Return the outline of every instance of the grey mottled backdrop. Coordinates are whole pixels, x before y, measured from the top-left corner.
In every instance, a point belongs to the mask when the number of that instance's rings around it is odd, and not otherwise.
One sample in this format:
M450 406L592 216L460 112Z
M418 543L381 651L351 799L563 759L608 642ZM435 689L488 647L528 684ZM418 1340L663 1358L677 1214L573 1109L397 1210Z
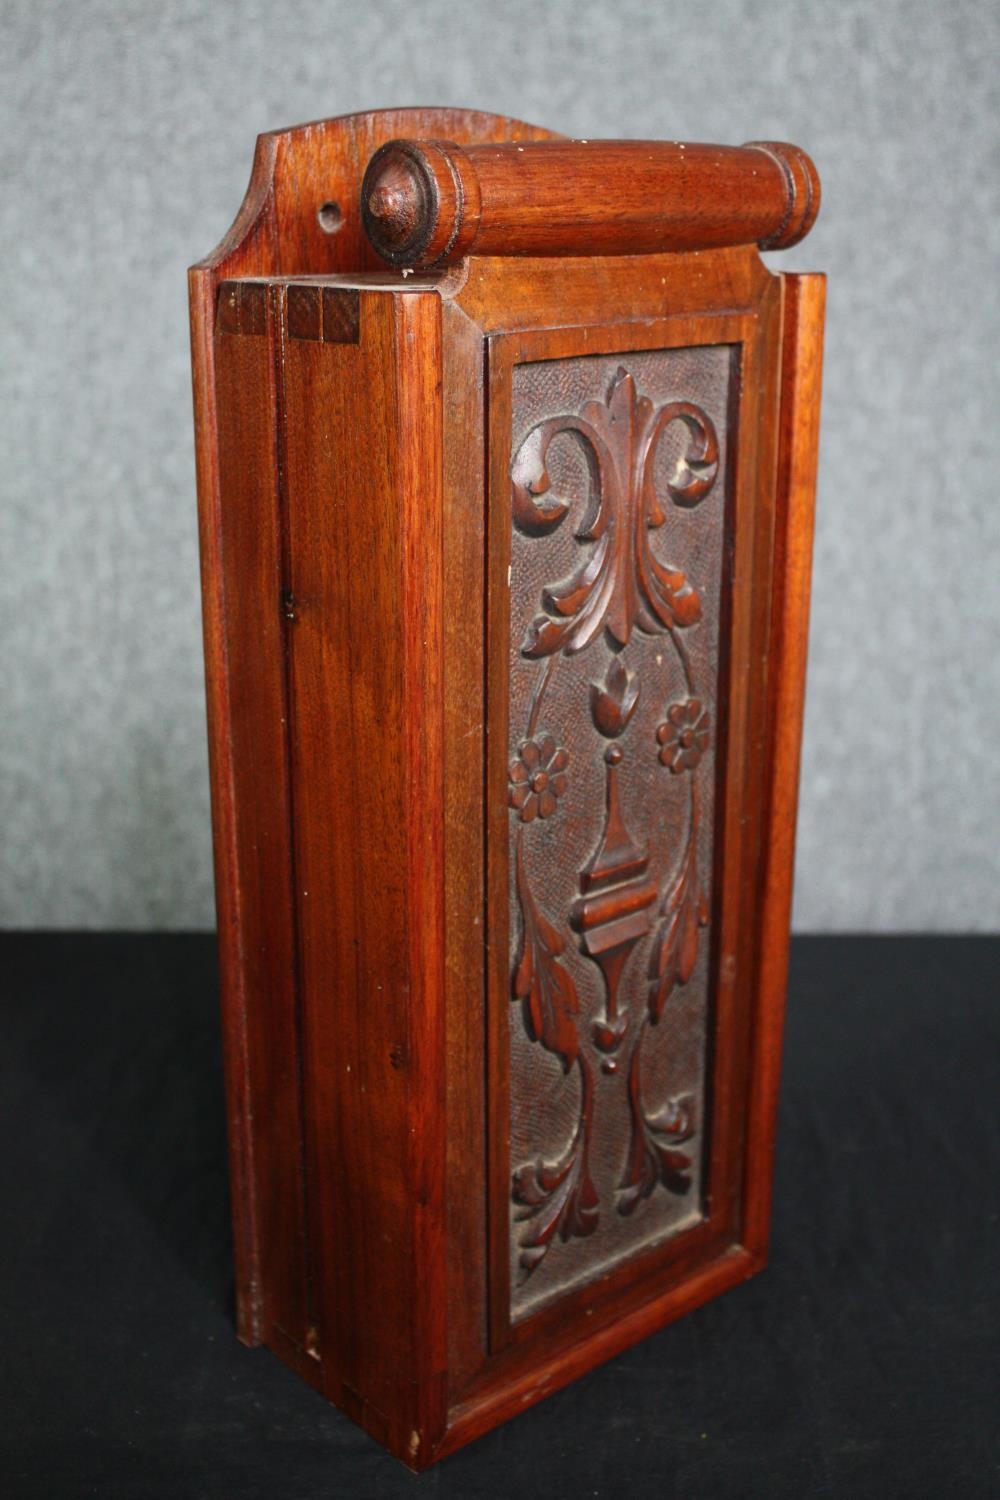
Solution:
M0 922L10 926L193 927L213 921L184 272L228 227L247 183L255 132L309 118L396 103L454 103L513 113L577 135L794 140L812 152L824 179L824 211L809 241L776 262L830 272L828 350L796 919L801 929L1000 927L1000 677L997 395L997 68L1000 8L983 3L593 0L238 2L231 0L26 0L2 5L3 263L6 267L0 443L3 666Z

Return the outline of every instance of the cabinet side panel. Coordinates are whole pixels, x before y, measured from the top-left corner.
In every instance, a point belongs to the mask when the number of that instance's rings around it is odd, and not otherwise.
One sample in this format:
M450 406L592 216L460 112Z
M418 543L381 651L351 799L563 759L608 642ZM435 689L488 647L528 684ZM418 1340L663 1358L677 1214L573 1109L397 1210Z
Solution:
M293 814L306 1065L307 1158L326 1394L395 1452L417 1462L428 1429L444 1425L444 1251L443 1240L444 1113L441 836L442 750L440 727L440 305L437 297L289 286L283 347L284 477L289 530L290 698L295 793Z
M218 476L222 523L221 569L236 849L235 896L239 912L239 975L223 978L238 994L226 997L230 1011L238 1000L245 1028L262 1338L297 1365L304 1357L308 1336L307 1286L289 828L289 801L285 730L284 642L280 604L281 553L273 351L268 289L263 283L224 283L214 339L218 420Z
M818 454L825 298L824 275L783 275L784 298L775 511L774 578L770 644L764 887L760 943L759 1014L755 1031L754 1086L748 1126L748 1166L744 1242L758 1257L764 1254L768 1242L773 1176L773 1147L776 1124L791 916L800 757L804 707L816 478Z
M449 1385L458 1391L478 1367L486 1351L486 1260L483 1247L486 1207L485 1075L483 765L486 724L483 647L485 502L484 343L482 332L454 305L443 306L444 512L443 549L448 607L445 614L445 774L444 819L446 886L447 1115L449 1331Z
M220 986L221 1018L233 1231L237 1336L251 1346L260 1342L260 1289L257 1256L245 1003L240 958L233 759L229 727L229 688L225 650L225 605L222 574L222 511L220 498L214 327L216 283L211 271L195 267L189 274L193 390L206 703Z

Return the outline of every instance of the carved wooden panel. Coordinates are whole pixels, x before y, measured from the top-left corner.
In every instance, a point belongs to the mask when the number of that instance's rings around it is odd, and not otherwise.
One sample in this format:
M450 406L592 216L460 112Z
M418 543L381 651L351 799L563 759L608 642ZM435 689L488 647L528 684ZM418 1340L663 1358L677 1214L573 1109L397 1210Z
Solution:
M509 721L510 1205L511 1315L515 1320L624 1259L696 1225L704 1216L714 821L727 537L727 414L736 365L731 345L520 363L512 381Z

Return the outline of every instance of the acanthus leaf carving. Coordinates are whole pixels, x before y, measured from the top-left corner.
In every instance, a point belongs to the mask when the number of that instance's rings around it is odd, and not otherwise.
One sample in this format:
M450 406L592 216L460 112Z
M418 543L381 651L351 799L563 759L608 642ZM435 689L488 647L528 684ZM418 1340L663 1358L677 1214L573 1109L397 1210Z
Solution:
M586 401L580 413L550 417L532 429L519 446L511 466L513 519L526 534L541 535L562 523L570 509L570 501L556 497L541 503L551 484L546 464L549 446L557 436L572 436L581 444L587 459L589 482L586 513L577 538L595 544L587 560L566 582L545 589L542 600L545 610L529 625L522 648L524 656L539 658L561 650L572 653L585 649L605 629L623 647L637 626L650 633L691 626L701 618L701 598L681 570L661 562L652 549L649 535L667 518L654 488L654 462L661 437L674 420L684 423L691 441L666 489L678 505L696 506L713 485L718 466L718 441L710 418L690 402L671 402L656 409L647 397L638 397L633 377L620 366L604 401Z
M624 1216L630 1215L642 1200L650 1195L658 1182L674 1194L683 1195L690 1190L693 1158L681 1149L694 1135L693 1101L689 1097L671 1098L660 1112L646 1114L642 1098L640 1060L644 1026L640 1031L633 1046L629 1070L629 1100L631 1131L626 1167L620 1185L618 1212Z
M553 816L565 791L568 752L538 730L542 704L560 660L585 650L606 632L612 652L602 680L589 682L590 719L605 742L605 819L596 849L577 874L579 894L567 915L578 936L575 951L599 967L604 983L604 1015L593 1018L589 1039L605 1075L618 1072L617 1053L631 1033L627 1087L630 1127L617 1194L617 1211L627 1217L660 1185L671 1195L685 1195L692 1185L695 1100L690 1094L669 1097L662 1109L647 1109L643 1099L642 1050L646 1029L659 1023L671 994L693 977L708 909L699 867L700 819L696 770L710 743L710 720L679 633L701 620L701 597L682 569L664 563L653 551L652 536L668 519L653 476L661 438L675 421L686 429L686 443L663 487L675 505L692 509L711 491L719 469L719 444L711 419L694 403L673 400L658 407L637 392L633 376L620 366L603 400L587 400L578 412L546 418L532 427L513 455L510 472L513 523L525 535L538 538L559 528L581 497L585 506L576 540L593 545L570 578L541 588L542 613L533 617L519 649L524 658L540 660L540 674L530 700L526 737L510 770L510 804L522 820L515 833L515 880L523 931L512 978L528 1037L559 1058L565 1074L578 1069L581 1092L573 1137L553 1162L538 1157L513 1171L511 1192L526 1230L518 1240L519 1263L528 1276L544 1260L556 1238L589 1236L598 1227L600 1204L590 1168L596 1076L578 1028L580 1004L566 937L543 913L530 888L524 849L537 820ZM649 871L649 851L630 837L617 788L626 732L641 698L641 677L626 666L622 653L635 631L670 637L686 685L687 698L670 704L656 732L657 759L688 786L691 812L680 858L662 885ZM560 436L577 441L586 461L587 495L554 495L548 465L549 447ZM645 1016L619 1001L629 955L651 932Z
M697 792L692 782L691 818L684 854L675 878L668 887L661 909L661 919L650 955L649 970L649 1016L654 1025L659 1021L668 997L676 985L686 984L691 977L697 960L700 928L708 923L707 900L700 884L697 859L698 811Z
M579 1000L572 977L559 959L565 948L565 938L558 933L535 903L525 869L522 834L518 837L516 857L516 875L523 930L520 960L514 978L514 994L524 1005L526 1027L531 1039L561 1059L564 1072L568 1072L578 1057L579 1038L575 1019L579 1010Z
M521 954L513 982L514 996L523 1002L527 1035L559 1058L566 1073L576 1064L580 1072L581 1092L578 1121L572 1140L563 1156L553 1165L540 1160L523 1165L512 1174L512 1197L525 1211L518 1218L532 1225L520 1243L520 1265L529 1275L544 1257L557 1230L563 1239L591 1234L598 1224L598 1197L590 1174L589 1155L593 1113L593 1083L590 1065L580 1051L576 1019L579 1009L578 995L570 973L559 960L567 942L543 914L533 895L525 866L522 829L517 840L516 873L523 931Z
M577 1058L581 1080L581 1098L577 1128L568 1149L557 1163L547 1164L540 1160L523 1165L512 1176L512 1198L525 1211L517 1216L519 1222L530 1222L530 1228L520 1241L519 1261L522 1268L529 1275L543 1260L557 1232L565 1242L572 1236L586 1237L593 1233L599 1223L599 1200L589 1169L590 1134L593 1120L593 1076L589 1065L582 1054Z

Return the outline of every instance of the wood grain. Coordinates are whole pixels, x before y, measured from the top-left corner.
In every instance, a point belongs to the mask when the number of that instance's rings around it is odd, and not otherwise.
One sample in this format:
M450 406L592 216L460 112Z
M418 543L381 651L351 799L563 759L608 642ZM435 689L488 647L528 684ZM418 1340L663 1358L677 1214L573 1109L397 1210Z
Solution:
M361 295L358 345L287 339L283 348L286 496L294 619L289 632L294 816L309 1177L315 1192L315 1256L323 1268L320 1317L325 1390L384 1441L405 1448L414 1432L423 1443L444 1428L444 1165L442 821L440 431L426 384L435 380L441 304L434 294ZM355 462L345 462L359 430L366 436Z
M771 613L768 726L764 895L760 915L759 1019L755 1030L754 1089L748 1123L748 1177L744 1243L759 1257L766 1252L771 1212L773 1143L776 1127L794 869L795 835L805 694L816 477L818 457L826 278L813 274L783 276L784 300L774 558L775 590Z
M507 1376L545 1340L572 1342L580 1325L596 1330L620 1313L620 1299L632 1284L652 1288L696 1245L703 1256L739 1238L755 921L747 902L760 880L759 841L744 832L760 811L747 796L747 748L752 707L764 700L770 569L768 556L773 445L765 448L766 468L760 469L757 435L776 388L761 372L777 368L781 290L748 249L743 258L758 269L742 282L748 305L739 311L656 320L652 315L661 294L661 279L650 275L642 292L622 282L617 274L604 278L600 261L579 262L550 288L553 302L575 296L581 327L548 332L554 310L538 303L539 287L530 292L530 305L543 330L492 334L490 342L491 387L490 594L488 625L490 757L487 772L489 878L490 964L490 1140L500 1144L491 1151L491 1348ZM723 687L720 693L720 820L715 859L720 874L713 903L714 952L710 962L712 1003L713 1119L707 1133L712 1145L707 1170L712 1208L703 1228L688 1229L677 1245L661 1244L560 1298L522 1323L511 1323L507 1240L511 1167L504 1146L511 1134L508 1064L511 1017L508 933L517 926L509 906L507 786L510 738L506 663L510 654L509 628L511 381L517 362L672 347L686 349L723 344L739 351L729 426L753 440L734 443L734 464L729 483L732 591L722 599ZM506 294L493 300L518 322L508 261L485 262L473 296L486 304L484 282L495 273ZM693 304L713 294L694 278ZM612 316L624 303L632 317L617 327ZM730 282L729 252L720 252L725 286ZM684 261L674 257L669 268L678 277ZM624 263L608 262L616 273Z
M226 279L369 270L379 264L362 231L357 204L362 165L383 142L402 133L446 133L453 139L530 139L550 133L511 119L472 111L413 109L341 117L259 136L250 184L234 223L217 248L189 271L189 283L206 687L227 1107L232 1155L232 1186L238 1324L241 1338L253 1344L270 1334L260 1274L261 1236L259 1201L273 1176L265 1138L273 1125L269 1087L258 1082L260 1071L279 1066L285 1076L301 1066L287 1023L281 1048L273 1035L265 1053L251 1032L262 1008L288 1014L287 990L295 943L293 912L276 895L289 882L290 838L260 840L254 826L262 790L253 757L238 743L241 732L261 744L289 719L272 632L283 606L255 574L252 554L244 558L244 512L255 530L254 548L277 559L282 547L276 508L255 504L255 486L277 483L274 458L257 453L264 476L248 472L240 435L227 430L216 363L216 322L219 288ZM288 799L287 749L274 739L267 780L279 802ZM302 1226L295 1217L272 1218L266 1232L289 1240L284 1257L300 1254ZM323 228L322 209L331 203L340 209L335 233ZM314 1379L316 1360L293 1355L296 1368ZM257 420L267 426L261 395L247 391L244 402L257 402ZM291 1335L316 1345L307 1327ZM228 463L232 478L224 491L222 471ZM277 435L255 437L276 449ZM262 972L255 988L253 965Z
M191 272L192 339L214 834L240 1337L265 1343L411 1468L419 1469L762 1266L766 1249L788 932L818 419L823 279L771 275L754 243L785 244L808 229L819 187L803 153L769 142L741 148L566 141L517 122L459 111L417 110L348 117L261 137L246 203L220 248ZM384 181L383 221L413 246L430 226L418 276L386 265L364 231L361 176L378 149L400 139L436 178L419 202L406 200L406 172ZM591 1162L551 1188L579 1103ZM660 680L656 652L680 643L675 678Z
M362 224L376 253L389 264L424 269L456 262L468 255L558 256L651 253L758 243L762 248L781 249L798 242L810 229L820 208L819 180L812 162L799 148L775 141L732 147L679 142L548 140L535 142L461 146L456 141L410 140L389 141L370 159L361 190Z

